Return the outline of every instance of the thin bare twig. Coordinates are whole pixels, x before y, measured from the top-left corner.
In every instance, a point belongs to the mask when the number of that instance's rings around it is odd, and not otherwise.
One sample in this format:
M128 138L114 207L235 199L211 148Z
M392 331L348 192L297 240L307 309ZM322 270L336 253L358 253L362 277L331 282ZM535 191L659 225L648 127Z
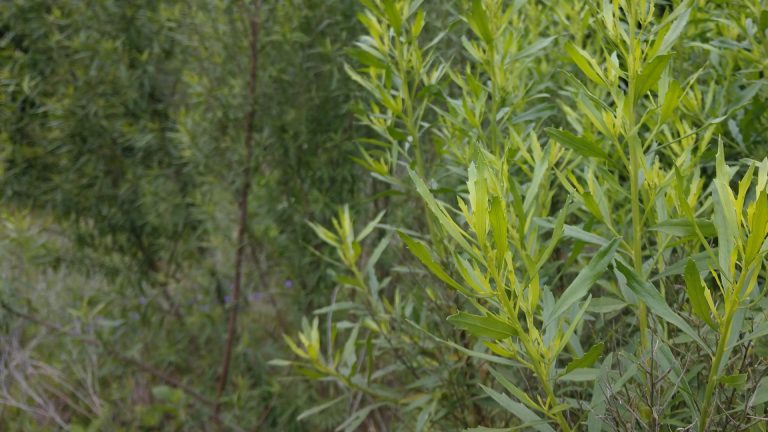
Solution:
M226 387L228 379L233 345L236 334L236 325L241 292L243 260L247 245L246 236L248 229L248 200L250 191L255 138L254 134L256 109L256 86L258 67L258 46L260 26L259 15L261 8L261 0L255 0L253 9L250 14L249 19L250 34L249 41L250 52L249 99L250 107L246 119L244 144L246 153L243 171L242 183L238 200L239 220L238 225L233 288L227 328L227 336L216 395L216 404L214 410L214 418L218 419L222 396Z

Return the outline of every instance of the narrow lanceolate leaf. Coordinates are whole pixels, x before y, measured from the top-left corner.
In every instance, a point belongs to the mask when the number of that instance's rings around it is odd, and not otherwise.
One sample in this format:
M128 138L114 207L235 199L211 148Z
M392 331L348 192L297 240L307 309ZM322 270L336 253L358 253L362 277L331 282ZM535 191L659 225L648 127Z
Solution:
M471 15L469 15L468 20L470 26L475 33L482 38L485 43L490 43L493 39L493 33L490 27L489 18L484 8L481 0L473 0L471 7Z
M715 324L710 315L705 293L706 288L701 280L698 269L694 261L689 259L686 265L684 276L686 283L686 287L688 295L694 315L706 322L709 326L714 328Z
M712 255L706 251L690 255L687 259L682 259L669 266L663 271L649 280L653 281L670 276L683 274L688 260L692 260L700 272L708 269L710 264L715 265L717 263L712 263L710 259ZM713 253L717 253L717 248L713 248Z
M667 53L672 48L679 38L687 23L691 9L689 5L681 6L680 7L684 8L676 19L672 23L669 30L665 35L657 55L662 55ZM674 12L677 12L681 9L678 9Z
M549 136L562 145L586 157L590 157L608 159L608 156L598 144L585 138L577 136L569 132L552 128L547 128L546 131Z
M355 239L357 242L362 241L366 237L376 228L386 212L386 210L382 211L368 224L360 232Z
M532 429L542 432L554 432L554 429L550 426L544 420L531 410L522 404L513 400L506 395L500 393L490 388L480 384L481 388L500 405L511 413L518 417L529 430Z
M527 395L528 394L514 384L505 377L499 372L492 368L489 368L489 370L497 382L500 384L517 399L530 408L541 411L543 409Z
M661 55L656 57L650 62L644 66L637 80L637 86L635 90L635 97L640 98L647 92L656 86L661 76L669 61L670 55Z
M667 219L648 229L661 232L678 237L694 237L698 235L696 229L700 230L703 236L708 238L717 236L717 232L714 224L711 220L705 219L696 219L693 221L683 218L678 219Z
M594 256L588 265L581 271L556 302L550 317L547 319L548 323L554 322L573 305L587 295L590 289L594 284L603 274L611 262L619 244L619 240L617 237L600 249Z
M600 342L592 347L581 357L576 358L571 361L566 367L565 373L568 373L576 369L590 367L598 360L604 349L604 343Z
M410 251L438 278L453 288L456 289L466 295L472 295L463 287L449 275L443 269L432 257L432 255L427 247L419 241L412 238L400 230L398 233L400 237L404 242Z
M540 39L525 47L512 56L511 60L518 60L533 56L540 55L546 52L545 48L552 43L551 42L555 40L555 36Z
M757 406L764 404L768 401L768 377L763 377L759 382L755 390L750 398L748 402L748 406L752 407Z
M499 319L492 316L480 316L471 314L464 312L460 312L450 316L447 319L451 324L457 327L468 331L475 336L488 337L494 339L504 339L511 336L515 333L513 326Z
M442 339L427 331L412 321L406 319L406 321L413 329L422 333L435 341L452 348L471 357L483 360L491 363L514 367L520 367L519 363L504 357L499 356L469 349L450 340Z
M715 187L713 197L715 201L713 221L718 235L718 246L720 270L724 272L729 279L733 279L734 263L732 259L736 251L739 234L738 216L740 209L729 185L731 175L726 163L722 144L720 142L716 159L716 178L713 183Z
M490 223L493 234L494 241L496 249L496 257L497 263L501 263L505 256L508 248L508 233L506 213L503 201L499 197L495 197L491 202L490 211Z
M710 348L704 342L697 333L685 320L672 310L665 300L652 284L642 279L634 270L617 260L615 264L617 268L627 279L627 285L630 289L654 314L683 331L687 335L702 346L707 352L711 352Z
M402 26L402 21L401 14L394 0L384 0L383 5L384 12L388 23L392 26L396 34L399 33Z
M738 388L742 388L746 384L747 378L747 374L743 373L740 374L721 376L718 380L719 383L730 387Z
M607 81L600 70L598 65L596 62L587 52L580 48L569 42L565 45L565 49L568 55L585 75L591 80L600 85L606 85Z
M330 401L313 407L299 414L296 420L300 421L311 416L319 413L323 411L340 402L348 397L347 395L343 395L339 397Z
M663 122L665 122L671 119L678 105L683 94L682 88L678 82L673 79L670 83L664 98L664 102L663 102L660 115Z
M438 202L432 194L424 181L413 171L409 169L409 174L418 192L426 202L430 210L435 216L442 227L466 252L472 249L466 239L467 235L448 214L444 208Z

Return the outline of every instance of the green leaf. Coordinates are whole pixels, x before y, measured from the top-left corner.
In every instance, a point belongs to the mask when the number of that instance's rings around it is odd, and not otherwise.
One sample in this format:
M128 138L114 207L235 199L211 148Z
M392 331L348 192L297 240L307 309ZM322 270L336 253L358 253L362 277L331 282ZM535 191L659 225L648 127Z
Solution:
M605 346L602 342L595 345L588 350L584 355L584 356L573 359L567 366L565 372L568 373L576 369L583 368L591 367L598 359L602 353Z
M587 231L579 227L565 224L563 227L563 237L570 238L583 242L603 246L608 244L609 240ZM555 225L551 219L539 218L534 218L534 222L538 225L550 229L554 229Z
M491 43L493 39L493 34L490 27L488 14L486 13L481 0L472 0L471 9L471 13L468 17L468 22L473 31L487 44Z
M664 96L664 100L662 106L660 116L662 122L666 122L672 118L675 110L679 104L683 91L679 83L675 80L671 80Z
M466 238L467 234L461 229L434 197L425 183L414 171L409 169L409 174L418 192L426 202L430 210L435 216L442 227L464 250L468 252L472 250Z
M744 344L752 340L764 337L768 335L768 321L763 321L758 324L750 334L746 336L742 339L738 341L738 343L728 348L732 348L739 344Z
M677 41L686 25L690 14L691 9L688 5L679 7L684 8L680 14L671 25L669 30L665 35L657 55L663 55L667 53Z
M358 309L362 309L362 306L354 302L348 301L340 302L317 309L312 313L315 315L325 314L330 312L334 312L342 310Z
M307 222L316 234L320 238L327 243L335 247L339 247L339 240L337 236L325 228L317 224L311 222Z
M759 382L752 396L749 401L749 406L754 407L768 402L768 377L763 377Z
M586 265L572 282L566 289L555 304L551 313L547 320L548 323L554 322L574 304L584 297L592 286L603 274L611 262L619 244L619 239L615 238L609 243L601 248L593 257L589 264Z
M516 398L524 404L530 408L540 411L543 409L535 402L521 389L515 385L500 373L492 368L489 368L489 370L494 377L497 382L499 383Z
M341 424L334 430L337 432L341 431L348 432L352 432L357 431L359 427L366 419L372 411L387 404L383 403L374 403L376 404L369 405L360 409L351 415Z
M494 197L491 202L490 213L490 223L496 249L496 259L498 263L502 263L508 249L508 231L507 224L506 209L504 204L500 197Z
M415 329L423 333L436 341L448 346L472 357L477 358L492 363L515 367L520 366L520 364L507 358L502 357L469 349L452 341L442 339L427 331L412 321L406 319L406 322Z
M315 406L300 413L296 419L298 421L300 421L325 410L340 402L349 396L345 394L328 402Z
M473 315L465 312L460 312L447 318L448 322L457 327L468 331L475 336L487 337L498 340L510 337L515 334L515 330L513 326L493 316L488 315L484 316Z
M395 0L383 0L383 7L384 13L388 23L392 26L396 34L399 34L402 27L402 19L401 14L397 7Z
M605 86L607 82L595 60L585 51L569 41L565 46L565 50L569 56L584 74L595 83Z
M608 353L600 368L598 376L593 386L592 395L588 411L587 426L587 432L598 432L602 431L603 419L606 409L606 393L603 386L605 385L613 360L612 353ZM620 390L616 388L611 388L614 392Z
M484 245L486 238L488 226L488 196L487 183L483 172L478 173L478 168L473 162L468 169L468 178L467 185L469 194L470 204L472 208L471 218L470 222L478 239L479 245ZM485 169L481 164L480 169Z
M635 97L640 98L641 97L655 86L657 85L661 76L669 61L670 57L669 55L658 55L650 62L645 65L637 79L637 86L635 90Z
M383 58L379 52L366 45L357 44L359 48L350 50L349 55L365 66L371 67L375 69L386 69L387 67L386 58Z
M714 223L707 219L695 219L695 227L693 222L684 218L678 219L667 219L648 229L661 232L674 236L681 237L697 237L696 227L698 227L704 237L715 237L717 233Z
M428 248L423 243L412 238L400 230L398 233L400 237L414 256L416 256L434 275L447 284L455 289L468 296L471 296L472 294L446 273L443 269L432 257L432 255Z
M765 32L768 27L768 9L763 9L760 14L759 21L759 28L760 32Z
M713 197L715 202L714 209L714 222L718 236L718 246L720 270L726 273L726 277L733 279L733 271L731 258L737 247L737 240L739 237L739 229L737 219L737 212L742 211L738 207L732 191L729 185L730 177L730 173L726 165L722 143L720 143L716 159L716 179L713 181L714 187Z
M627 306L626 302L622 300L609 297L599 297L593 299L590 304L588 311L602 314L615 312L620 310Z
M706 322L710 327L715 328L716 326L710 315L710 310L705 295L706 288L701 280L697 266L693 260L688 259L685 270L684 276L686 283L686 287L688 295L694 315Z
M385 210L379 213L372 221L368 223L364 229L360 231L355 240L359 242L363 240L366 237L374 230L381 220L386 212Z
M599 375L599 369L591 368L578 368L559 377L557 381L572 382L580 382L593 381L597 379Z
M747 379L747 373L742 373L740 374L721 376L718 380L719 383L730 387L739 388L743 387L746 383Z
M413 20L411 28L412 36L416 39L420 35L425 23L425 16L424 9L418 9L418 10Z
M568 148L573 150L579 154L586 157L593 157L597 158L608 159L608 156L599 145L582 137L577 136L567 131L550 128L544 129L548 135L559 143Z
M693 328L681 317L669 307L665 300L653 285L641 279L634 270L617 260L615 264L617 268L627 279L627 285L634 294L655 314L669 323L677 327L699 344L708 352L711 353L711 349L704 342Z
M759 192L756 199L753 203L751 208L752 212L750 224L750 233L748 238L744 255L744 260L748 265L754 261L758 256L768 233L768 197L765 192Z
M667 267L666 269L650 279L650 281L653 281L674 275L679 275L684 274L685 269L688 260L693 260L697 268L700 272L708 269L710 262L710 253L707 251L689 255L688 259L682 259ZM717 252L717 248L713 248L713 253Z
M492 389L481 384L480 387L500 405L518 418L524 423L522 426L526 426L541 432L554 432L554 429L550 426L544 420L531 410L520 403L513 400L506 395L499 393Z
M531 44L526 46L521 50L512 56L511 60L513 61L522 59L538 55L540 55L545 52L547 52L543 50L552 43L551 42L555 40L557 36L553 36L545 38L539 39Z

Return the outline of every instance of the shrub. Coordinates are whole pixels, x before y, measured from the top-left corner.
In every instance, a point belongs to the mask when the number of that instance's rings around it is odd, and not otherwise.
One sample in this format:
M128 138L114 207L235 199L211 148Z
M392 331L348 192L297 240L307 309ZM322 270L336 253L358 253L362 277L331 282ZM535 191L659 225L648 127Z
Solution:
M358 229L346 207L328 228L310 224L336 255L328 254L338 286L329 305L314 312L296 338L285 337L296 358L273 363L292 367L328 391L328 401L304 412L299 419L342 405L348 414L337 430L354 430L365 422L405 430L490 430L671 430L677 428L702 430L758 428L768 397L764 360L765 257L768 216L765 122L764 56L768 13L760 2L658 2L643 0L588 2L505 2L493 0L461 1L446 13L442 6L407 0L365 0L359 19L367 31L349 51L348 75L369 93L358 119L377 135L361 141L359 163L386 186L386 212Z

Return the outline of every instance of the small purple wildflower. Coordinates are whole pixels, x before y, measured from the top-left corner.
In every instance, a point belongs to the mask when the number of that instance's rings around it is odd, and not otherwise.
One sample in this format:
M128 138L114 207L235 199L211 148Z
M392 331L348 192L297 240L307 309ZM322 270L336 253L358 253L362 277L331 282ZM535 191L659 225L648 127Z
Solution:
M284 286L285 288L290 289L293 287L293 281L289 279L287 279L286 281L285 279Z
M230 304L232 301L232 296L230 295L225 295L224 300L225 304Z
M254 292L248 295L248 297L249 301L254 302L260 302L262 299L264 295L264 293L260 292Z
M147 304L147 300L146 297L142 296L140 296L138 300L139 304L142 305L142 306Z

